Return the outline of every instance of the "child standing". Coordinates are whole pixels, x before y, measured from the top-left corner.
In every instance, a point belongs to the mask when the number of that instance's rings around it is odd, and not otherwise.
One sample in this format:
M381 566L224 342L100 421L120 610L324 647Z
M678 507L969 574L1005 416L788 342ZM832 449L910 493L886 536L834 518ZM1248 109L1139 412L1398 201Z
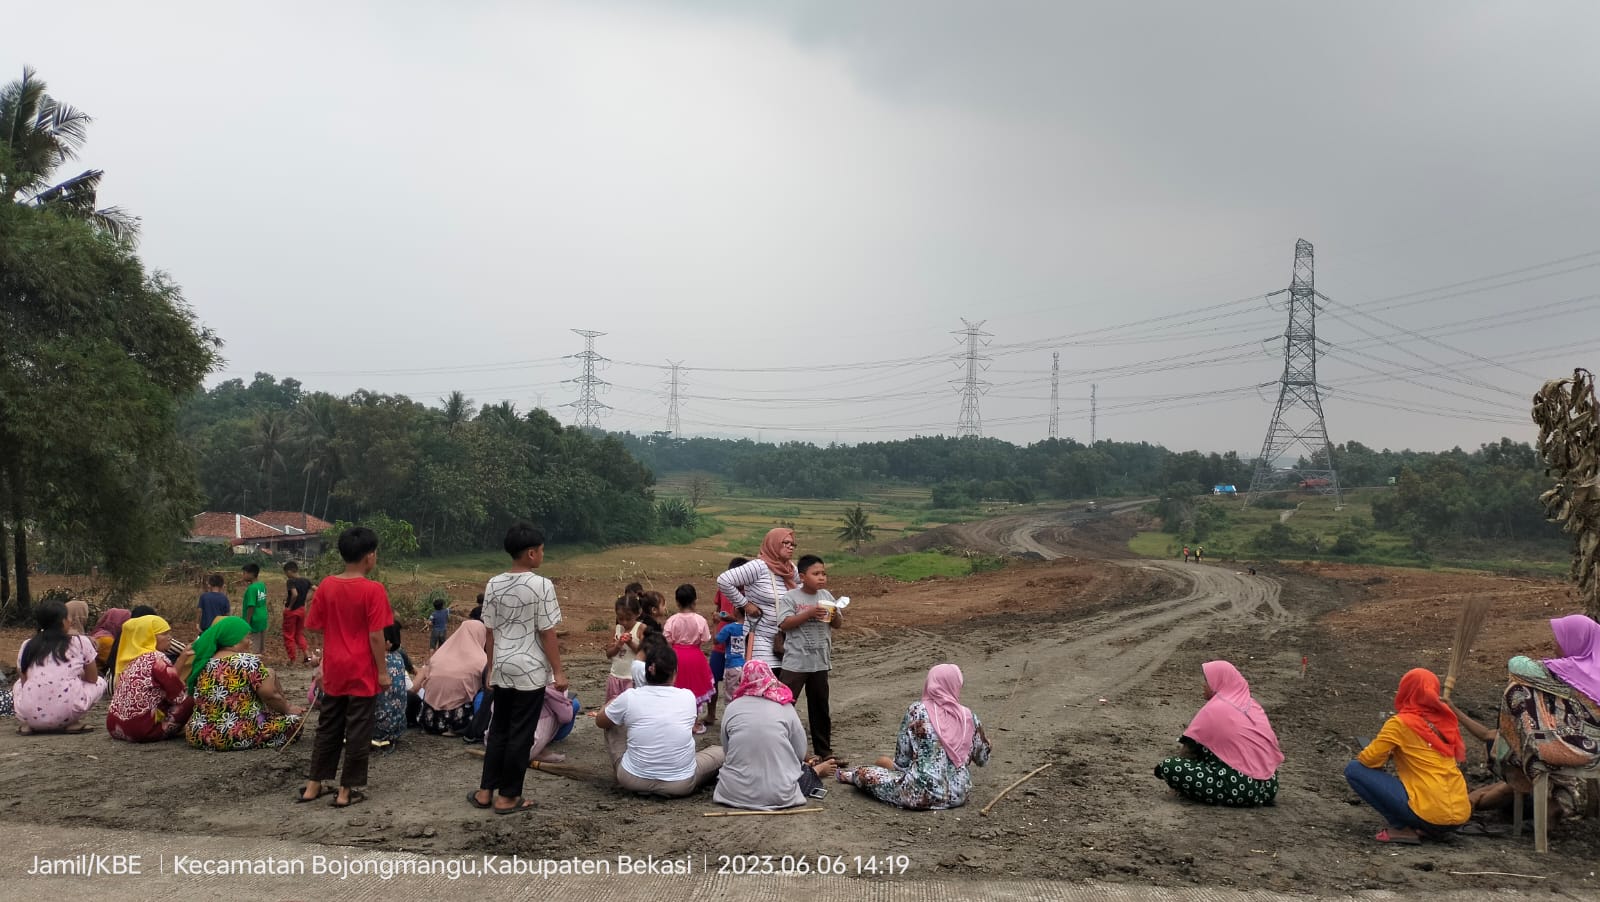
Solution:
M743 608L736 606L731 615L731 619L721 627L716 638L726 647L724 673L722 681L724 689L731 698L742 682L743 671L745 666L745 616Z
M261 656L264 651L264 635L268 625L267 595L265 585L260 579L260 566L254 563L247 563L240 568L248 583L242 598L241 617L249 624L251 631L249 635L254 654Z
M306 608L314 591L311 582L299 575L299 565L291 561L284 564L287 590L282 620L282 630L288 663L292 664L298 661L310 663L309 649L303 631Z
M708 712L706 723L708 727L716 724L717 687L722 683L726 664L727 647L719 637L723 626L733 619L734 604L719 588L714 599L716 608L713 626L713 646L709 661L713 684L713 695L708 704ZM748 563L748 559L741 557L734 557L727 568L731 570Z
M615 612L616 619L613 637L606 650L611 665L607 680L605 704L609 704L614 698L633 687L631 666L641 645L646 626L639 619L639 609L638 600L625 595L616 599Z
M201 633L209 628L216 619L228 615L230 610L230 603L227 595L223 592L224 580L220 574L211 574L207 579L208 590L200 595L198 603L200 627Z
M826 588L827 578L825 563L818 555L804 555L796 564L802 585L786 593L779 601L777 615L780 629L786 632L780 680L798 698L803 691L806 695L809 725L815 754L824 759L832 758L828 679L831 666L832 632L842 625L842 614L830 606L835 599ZM829 607L822 607L822 602L830 603Z
M689 690L694 696L697 709L706 706L715 693L715 686L711 676L710 665L700 646L711 638L711 632L704 617L695 612L698 593L692 584L682 584L675 591L675 598L679 611L667 620L663 627L663 633L675 652L678 662L674 684L677 688ZM697 720L693 732L698 735L706 732L707 726Z
M322 635L321 692L317 729L306 786L298 800L309 803L330 791L324 785L339 775L339 758L343 750L344 766L333 807L344 808L364 801L378 693L391 687L384 629L395 622L384 586L367 578L377 562L378 537L366 527L351 527L339 536L338 547L345 571L328 577L321 582L306 627Z
M431 628L430 643L430 651L437 650L445 641L447 637L449 612L446 608L444 599L435 599L433 606L434 610L430 615Z

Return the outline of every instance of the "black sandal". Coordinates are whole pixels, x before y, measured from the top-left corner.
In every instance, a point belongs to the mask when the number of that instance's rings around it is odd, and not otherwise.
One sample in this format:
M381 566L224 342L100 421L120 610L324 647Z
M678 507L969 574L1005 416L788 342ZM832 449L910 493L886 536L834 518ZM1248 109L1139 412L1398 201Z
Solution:
M296 803L306 803L313 802L329 794L336 794L337 790L331 789L327 787L319 785L317 792L314 796L308 798L304 796L304 790L302 789L296 793L295 800Z
M330 803L330 807L341 809L353 806L365 801L366 799L364 792L352 789L349 792L347 801L341 805L336 798L334 802Z

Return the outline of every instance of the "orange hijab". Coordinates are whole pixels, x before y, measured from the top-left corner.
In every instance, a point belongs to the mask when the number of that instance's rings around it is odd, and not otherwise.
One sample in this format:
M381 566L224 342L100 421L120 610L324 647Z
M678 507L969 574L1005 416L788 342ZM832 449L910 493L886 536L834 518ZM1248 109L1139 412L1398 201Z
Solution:
M1418 668L1409 671L1402 677L1395 699L1396 716L1409 728L1437 751L1459 762L1465 762L1466 750L1455 714L1440 698L1440 681L1436 675L1426 669Z
M793 562L780 557L783 539L794 539L794 530L780 526L769 531L764 539L759 552L759 559L765 562L774 575L782 579L786 587L790 589L796 588L799 584Z

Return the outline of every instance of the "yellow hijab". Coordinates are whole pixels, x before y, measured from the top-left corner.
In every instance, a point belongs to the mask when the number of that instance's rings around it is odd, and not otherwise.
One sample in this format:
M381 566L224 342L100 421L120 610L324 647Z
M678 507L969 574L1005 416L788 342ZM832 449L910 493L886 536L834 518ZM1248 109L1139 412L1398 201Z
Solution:
M148 615L127 620L122 629L114 673L120 676L124 669L137 658L145 654L157 651L156 643L159 636L170 632L170 625L158 615Z

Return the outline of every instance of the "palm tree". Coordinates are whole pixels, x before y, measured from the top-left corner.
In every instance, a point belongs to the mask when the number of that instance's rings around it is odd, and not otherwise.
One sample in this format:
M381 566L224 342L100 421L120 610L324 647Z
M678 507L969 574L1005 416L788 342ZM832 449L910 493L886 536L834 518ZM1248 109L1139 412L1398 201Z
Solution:
M452 391L448 397L441 399L443 403L443 413L446 432L453 435L463 425L472 419L471 401L461 391Z
M324 479L330 480L323 501L321 516L326 517L339 462L333 443L337 431L338 401L332 396L325 393L317 393L304 399L296 409L292 431L293 439L305 462L303 469L306 478L302 507L304 513L313 476L319 487Z
M851 544L852 551L858 551L863 543L873 541L876 527L870 523L869 519L862 506L858 504L855 508L848 510L842 521L844 525L836 531L840 540Z
M0 87L0 198L8 202L56 209L91 223L117 238L132 239L138 231L138 219L117 207L96 208L96 194L104 171L91 169L59 182L53 182L56 168L76 157L86 140L90 116L49 96L34 68L24 67L21 79Z
M63 181L54 182L56 169L76 157L86 140L90 116L51 97L32 67L24 67L21 79L0 87L0 202L45 208L85 221L118 239L132 240L137 234L138 220L118 207L98 208L96 193L104 171L89 169ZM26 618L32 603L28 577L27 488L23 462L13 455L6 461L3 475L9 497L19 617ZM14 301L3 286L7 280L0 279L0 304ZM0 411L0 445L6 445L4 411ZM5 365L4 355L0 355L0 369Z
M242 449L256 465L258 476L258 490L264 479L266 484L266 509L270 511L274 507L272 502L273 474L285 468L284 452L290 444L288 416L281 409L259 412L251 427L251 443Z

